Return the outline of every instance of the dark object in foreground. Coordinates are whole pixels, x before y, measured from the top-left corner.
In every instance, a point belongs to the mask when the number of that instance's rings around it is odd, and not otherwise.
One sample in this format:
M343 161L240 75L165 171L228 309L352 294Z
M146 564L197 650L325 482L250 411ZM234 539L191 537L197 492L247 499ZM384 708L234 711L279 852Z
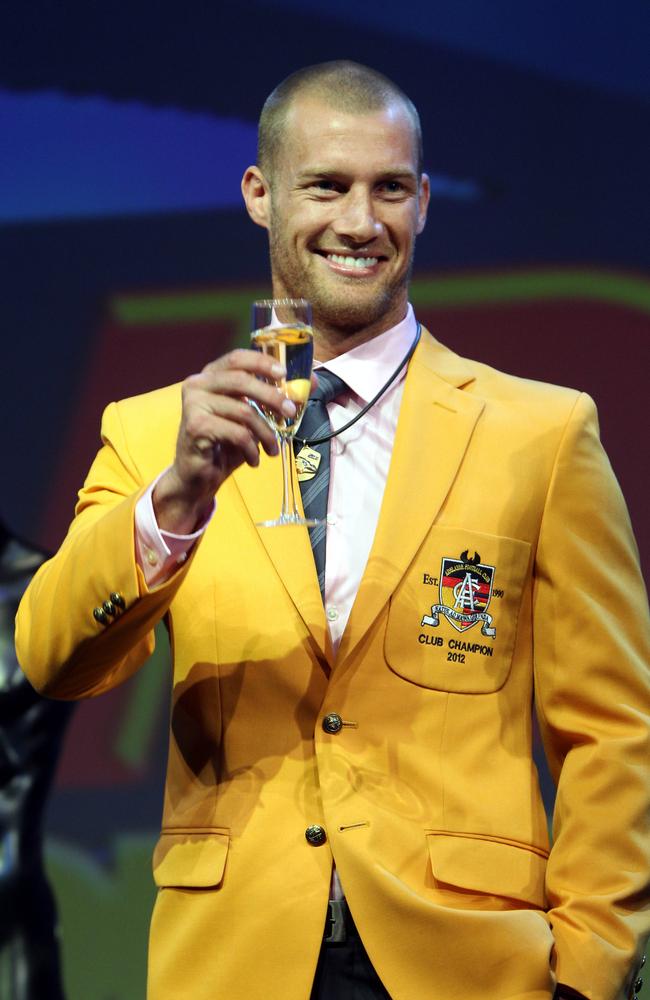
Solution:
M44 809L58 758L64 730L72 708L71 704L49 700L38 695L24 676L15 657L13 636L15 615L20 598L33 574L45 558L45 554L12 537L0 522L0 996L9 1000L63 1000L55 903L44 872L42 853L42 825Z

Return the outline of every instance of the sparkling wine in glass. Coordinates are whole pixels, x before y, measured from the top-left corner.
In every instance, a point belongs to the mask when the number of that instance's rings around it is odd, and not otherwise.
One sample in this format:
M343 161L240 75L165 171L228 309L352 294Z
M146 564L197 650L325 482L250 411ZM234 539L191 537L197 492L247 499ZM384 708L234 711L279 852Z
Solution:
M270 356L285 367L286 377L274 381L278 389L296 404L296 415L292 418L277 415L268 410L262 410L264 417L279 437L283 479L282 509L278 518L262 522L258 526L273 527L291 524L312 527L320 522L302 517L297 509L295 493L295 479L293 471L292 439L299 426L310 393L313 356L313 334L311 324L311 305L304 299L270 299L253 302L251 347Z

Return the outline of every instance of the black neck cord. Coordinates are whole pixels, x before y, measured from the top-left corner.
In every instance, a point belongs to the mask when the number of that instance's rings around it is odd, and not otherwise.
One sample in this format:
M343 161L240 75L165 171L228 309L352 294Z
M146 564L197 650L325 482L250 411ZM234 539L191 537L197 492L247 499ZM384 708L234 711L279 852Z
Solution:
M418 321L415 337L407 353L387 381L373 398L362 408L358 414L342 427L319 438L310 440L295 436L294 440L303 445L313 446L327 442L346 431L365 415L386 392L410 360L419 342L421 335L421 325Z

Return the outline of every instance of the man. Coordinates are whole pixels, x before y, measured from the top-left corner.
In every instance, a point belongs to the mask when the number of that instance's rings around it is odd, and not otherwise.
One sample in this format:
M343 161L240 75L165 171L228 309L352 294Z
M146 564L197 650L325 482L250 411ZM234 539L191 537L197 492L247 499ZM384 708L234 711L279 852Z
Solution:
M236 350L178 386L112 405L104 415L104 443L81 493L76 518L60 553L35 579L18 619L18 646L25 669L38 689L62 698L96 695L131 675L151 651L153 625L165 615L173 638L175 665L169 765L162 834L153 861L159 892L152 923L149 997L228 1000L393 997L397 1000L547 1000L554 995L606 1000L633 995L647 917L642 914L648 878L648 611L624 504L599 444L593 403L577 392L518 380L458 357L423 331L410 361L362 418L332 441L324 596L305 529L256 529L279 505L276 440L249 401L287 415L293 406L264 380L282 376L268 357ZM313 303L317 358L345 383L327 409L335 431L381 391L417 339L417 325L406 298L415 239L425 223L430 187L422 170L418 114L400 90L372 70L344 61L303 70L277 87L262 112L258 164L246 170L242 187L249 216L269 232L274 297L305 296ZM559 783L552 852L531 753L533 691L551 768Z

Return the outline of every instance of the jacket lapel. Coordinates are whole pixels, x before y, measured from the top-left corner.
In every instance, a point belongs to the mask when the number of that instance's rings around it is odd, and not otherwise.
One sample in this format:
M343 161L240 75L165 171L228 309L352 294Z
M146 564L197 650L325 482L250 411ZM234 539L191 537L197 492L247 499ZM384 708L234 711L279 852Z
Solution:
M408 369L390 468L375 537L360 588L336 659L340 664L361 640L400 581L440 509L456 475L484 403L459 389L475 378L468 363L435 341L425 330ZM307 529L299 527L257 528L259 538L322 655L332 667L333 654ZM233 477L254 525L276 515L281 505L281 468L279 459L270 459L262 454L259 468L241 466ZM298 504L302 512L300 492L297 488Z
M259 538L318 648L331 667L332 659L331 644L307 528L295 526L269 528L257 527ZM254 525L273 518L280 512L282 496L282 472L279 458L269 458L262 453L259 467L242 466L232 475ZM296 494L299 508L302 514L302 502L299 489L296 483Z
M483 408L483 401L462 391L458 388L472 381L474 376L468 363L444 347L423 330L422 339L408 368L388 477L374 540L361 584L337 657L337 662L342 663L364 636L398 584L439 512L463 459L476 423Z

